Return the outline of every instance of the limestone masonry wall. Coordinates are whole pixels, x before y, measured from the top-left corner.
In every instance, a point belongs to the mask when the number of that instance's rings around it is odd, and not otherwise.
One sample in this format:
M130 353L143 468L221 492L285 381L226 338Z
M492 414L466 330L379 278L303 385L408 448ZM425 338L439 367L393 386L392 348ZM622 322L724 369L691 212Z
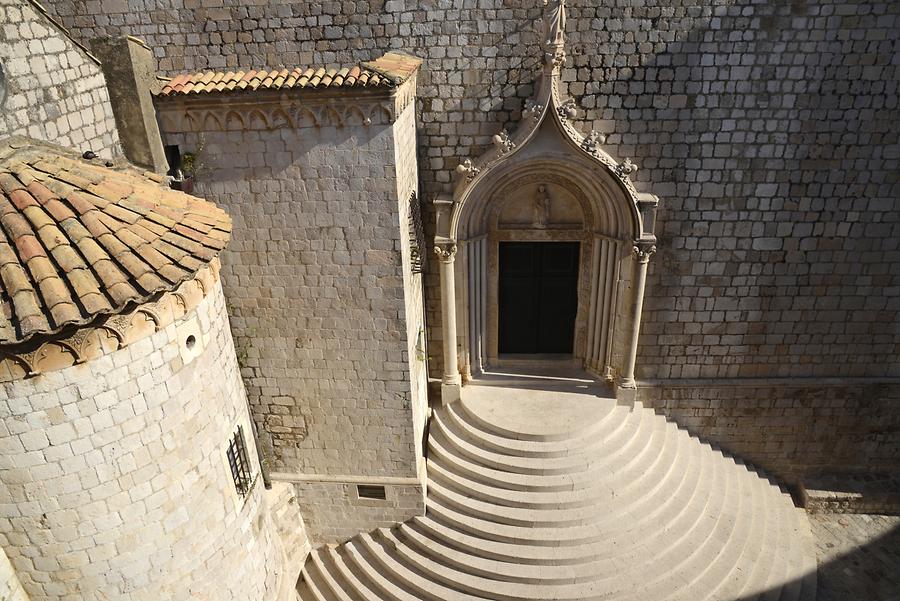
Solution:
M415 240L414 208L412 204L419 204L420 217L425 212L419 192L416 135L416 108L412 106L401 114L393 126L394 148L397 182L398 214L404 287L404 308L406 319L406 354L410 369L410 378L416 457L419 462L417 470L424 469L424 435L428 406L428 379L424 288L422 269L414 269L412 253L418 253L422 265L427 265L431 247L427 240Z
M105 80L97 61L48 19L36 4L23 0L0 0L0 138L12 135L23 135L80 150L92 150L105 157L119 154L119 141Z
M322 120L312 124L308 101L316 112L323 107L314 97L273 105L262 93L253 104L215 105L215 101L159 102L162 127L167 144L178 144L183 152L201 149L195 193L218 203L232 215L235 230L221 267L243 376L273 478L294 481L311 474L353 477L400 478L404 483L396 494L408 500L408 486L418 491L419 500L411 512L408 503L387 503L377 519L400 521L424 509L420 443L426 406L423 364L408 351L421 325L421 308L407 315L405 291L415 289L417 277L408 273L404 206L416 184L414 158L399 152L407 165L397 167L396 138L414 139L414 106L410 103L392 124L379 106L393 99L347 99L322 101L342 111L351 105L365 107L340 127L325 117L331 109L321 111ZM315 507L299 484L298 495L311 536L350 530L341 496ZM280 117L295 117L295 128ZM272 122L262 122L263 113L272 115ZM371 114L370 124L364 124L362 114ZM364 521L367 513L360 511L355 518Z
M894 200L900 195L900 109L897 102L900 3L881 0L801 0L789 3L707 0L605 3L571 0L568 4L567 40L570 54L562 79L585 112L582 127L608 133L607 148L615 158L631 157L638 165L637 186L660 196L659 251L651 265L637 375L648 378L898 375L900 330L882 325L898 323L900 217ZM421 168L426 200L445 188L459 159L478 155L493 134L517 121L537 71L540 1L487 0L474 7L448 2L263 3L226 7L211 0L164 0L148 11L136 0L96 3L73 0L50 0L54 11L82 38L123 31L144 38L154 48L164 73L210 67L309 64L368 60L386 48L402 48L425 59L419 80ZM430 344L437 348L440 340L437 279L428 277Z
M255 474L259 474L244 392L236 362L221 286L217 283L193 312L152 335L92 361L1 386L0 403L0 541L32 601L72 599L138 601L189 599L216 601L274 600L280 566L275 530L262 514L262 482L258 479L251 493L243 500L236 491L226 457L227 446L238 425L243 425Z
M668 386L661 384L658 388L640 389L638 398L645 404L668 416L690 431L791 484L796 484L807 475L852 472L899 472L897 458L900 454L900 413L894 409L900 401L900 385L884 383L835 384L820 380L786 382L746 381L743 385L720 385L699 383L695 386Z

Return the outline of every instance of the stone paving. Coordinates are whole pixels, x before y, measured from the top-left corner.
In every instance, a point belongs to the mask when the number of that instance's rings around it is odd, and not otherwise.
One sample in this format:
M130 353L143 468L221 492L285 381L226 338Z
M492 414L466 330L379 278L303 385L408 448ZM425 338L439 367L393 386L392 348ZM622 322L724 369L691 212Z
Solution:
M810 524L816 544L819 567L817 601L900 601L900 516L823 514L810 516Z

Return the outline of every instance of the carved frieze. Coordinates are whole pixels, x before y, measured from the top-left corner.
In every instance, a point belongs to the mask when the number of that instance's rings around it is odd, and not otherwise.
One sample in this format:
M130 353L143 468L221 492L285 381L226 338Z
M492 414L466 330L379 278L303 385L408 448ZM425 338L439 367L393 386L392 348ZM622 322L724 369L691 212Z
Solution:
M217 259L208 266L200 270L194 278L183 283L175 290L164 294L154 301L140 305L127 312L104 317L91 324L49 340L31 342L24 346L0 348L0 382L8 382L62 369L96 359L156 333L193 310L213 287L218 278L219 263Z
M158 113L162 131L169 132L233 131L311 128L326 127L360 127L391 124L414 97L414 93L391 98L371 99L343 99L339 102L283 100L242 103L193 104L181 101L170 103L160 107Z

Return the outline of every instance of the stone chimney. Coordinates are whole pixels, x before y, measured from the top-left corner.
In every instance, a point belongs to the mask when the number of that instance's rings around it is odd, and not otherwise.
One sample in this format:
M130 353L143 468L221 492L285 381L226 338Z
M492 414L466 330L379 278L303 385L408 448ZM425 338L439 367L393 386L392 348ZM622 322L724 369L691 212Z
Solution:
M118 38L99 38L91 41L91 50L101 61L122 146L127 159L133 163L164 175L168 169L152 97L152 91L158 84L155 59L149 46L139 39L129 36Z

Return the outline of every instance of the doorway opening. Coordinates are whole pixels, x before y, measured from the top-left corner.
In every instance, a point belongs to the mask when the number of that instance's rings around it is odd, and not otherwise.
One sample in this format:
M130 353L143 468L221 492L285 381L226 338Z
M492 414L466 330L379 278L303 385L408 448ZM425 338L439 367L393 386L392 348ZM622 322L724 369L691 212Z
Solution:
M578 305L578 274L580 259L580 242L499 242L499 320L498 353L503 354L572 354L574 349L575 324Z

